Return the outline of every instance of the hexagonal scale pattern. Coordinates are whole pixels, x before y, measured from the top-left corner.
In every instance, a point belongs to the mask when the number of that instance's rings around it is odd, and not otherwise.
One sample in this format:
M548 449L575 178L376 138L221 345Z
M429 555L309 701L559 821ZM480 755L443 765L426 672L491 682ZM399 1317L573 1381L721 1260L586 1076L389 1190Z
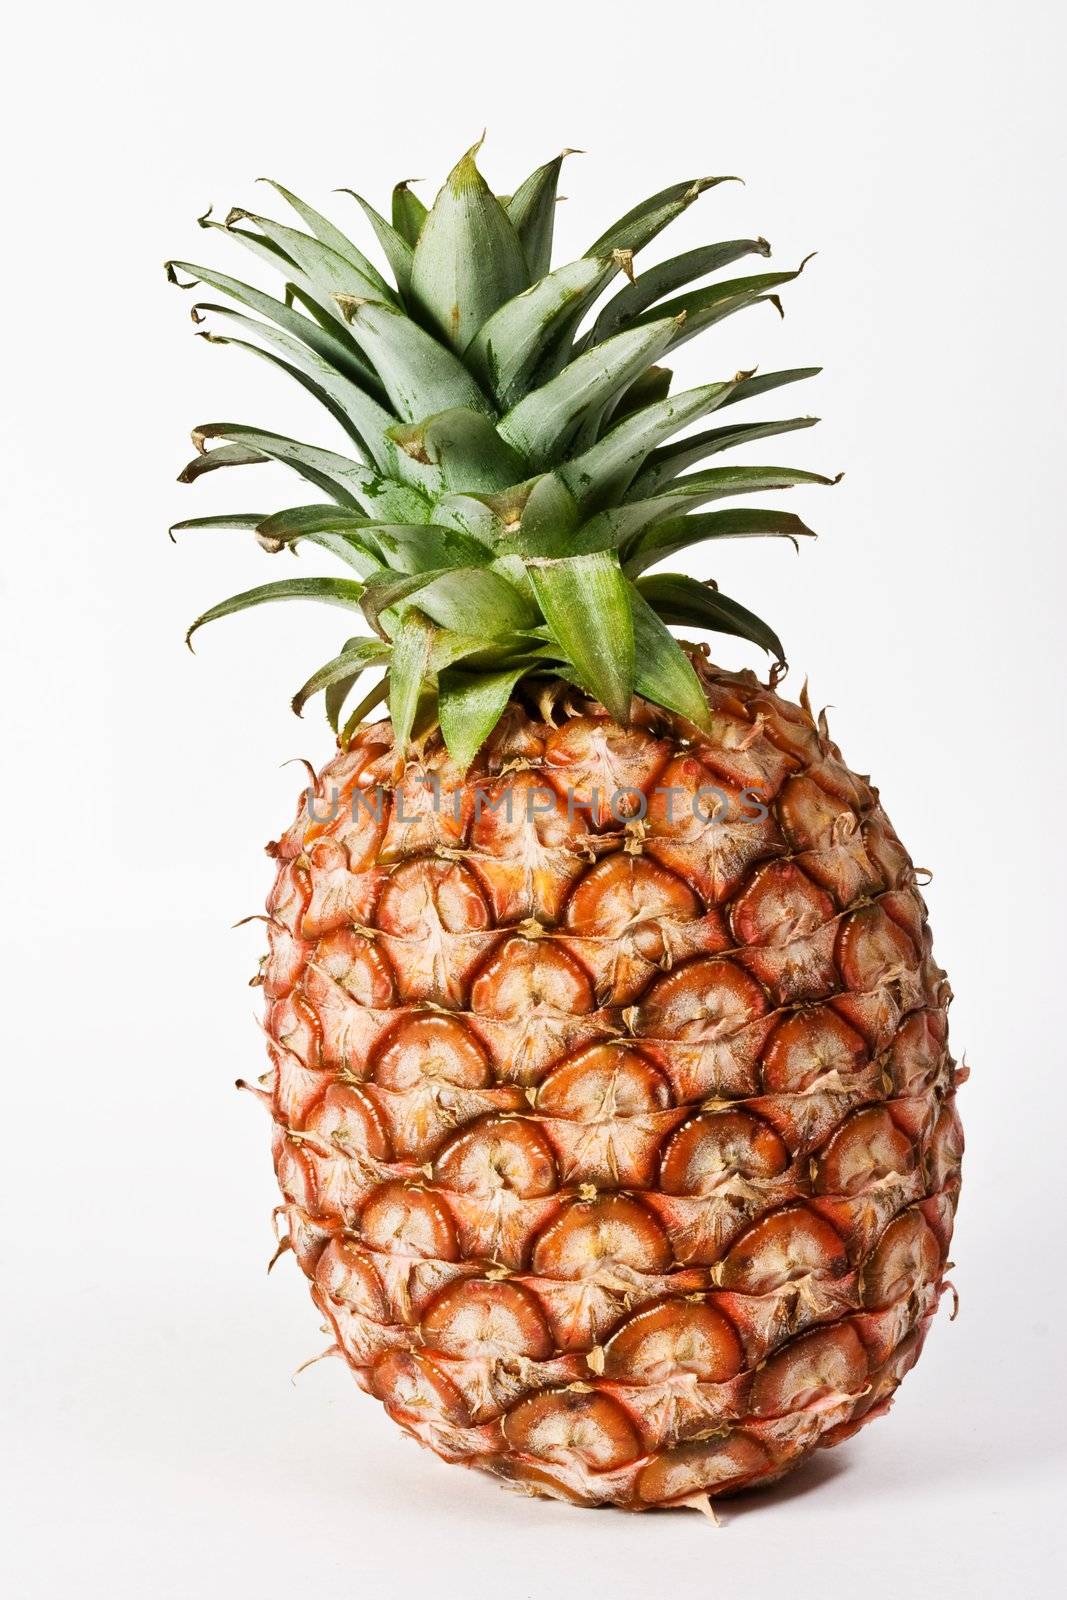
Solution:
M466 779L434 738L396 782L388 723L368 728L330 763L279 844L264 976L271 1069L264 1081L291 1245L354 1376L404 1428L447 1460L483 1468L530 1492L625 1506L688 1505L778 1477L817 1446L835 1443L884 1410L920 1350L943 1289L962 1149L946 1026L949 987L934 960L914 870L868 782L846 768L824 726L748 674L725 674L699 662L714 720L708 736L645 706L628 730L563 688L532 709L513 707Z

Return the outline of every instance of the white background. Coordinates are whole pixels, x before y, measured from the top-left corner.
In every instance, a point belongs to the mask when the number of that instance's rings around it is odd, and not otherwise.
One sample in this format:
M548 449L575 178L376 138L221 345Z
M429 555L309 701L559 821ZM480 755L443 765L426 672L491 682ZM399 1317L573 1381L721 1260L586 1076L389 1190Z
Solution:
M1009 4L506 4L95 6L61 3L16 10L5 23L3 445L5 799L3 928L4 1310L9 1595L121 1600L502 1594L507 1600L690 1595L822 1597L1037 1594L1064 1553L1063 972L1063 155L1060 7L1031 0ZM739 544L716 562L722 585L778 625L794 662L854 766L872 773L915 860L936 870L928 895L939 955L955 982L954 1044L974 1068L961 1102L970 1144L955 1253L962 1315L940 1319L891 1416L768 1495L728 1504L718 1534L695 1515L629 1517L526 1501L418 1451L332 1361L288 1379L326 1341L291 1258L266 1279L274 1189L262 1113L231 1084L262 1069L251 976L262 936L228 925L261 905L271 874L261 846L286 824L301 776L282 759L328 754L325 725L293 722L287 695L342 637L336 613L315 607L263 611L204 632L196 659L182 648L182 628L206 604L282 571L237 533L165 539L174 518L291 503L292 486L272 467L175 486L191 424L225 418L333 443L329 422L264 366L192 339L187 300L162 279L164 256L205 256L243 276L240 250L193 226L208 203L265 205L265 172L360 228L352 202L329 191L351 183L384 204L396 177L424 173L426 196L486 123L486 173L504 190L566 143L589 151L568 164L558 244L575 255L633 201L677 178L728 171L748 180L710 193L671 231L669 249L763 231L783 267L821 252L786 298L786 322L760 307L687 347L679 381L819 361L827 373L787 402L827 420L748 457L848 472L842 486L790 497L822 537L796 557L786 545ZM723 640L724 665L757 660Z

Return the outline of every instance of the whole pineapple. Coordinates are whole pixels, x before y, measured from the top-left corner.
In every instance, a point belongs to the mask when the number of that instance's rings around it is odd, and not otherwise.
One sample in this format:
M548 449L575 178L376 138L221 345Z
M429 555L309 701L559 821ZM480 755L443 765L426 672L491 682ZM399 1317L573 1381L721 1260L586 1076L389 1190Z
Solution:
M286 1237L353 1373L401 1425L447 1460L484 1468L533 1493L632 1508L691 1504L770 1480L883 1412L919 1352L943 1290L962 1146L946 1032L947 982L933 959L914 869L867 781L848 770L821 720L775 694L783 651L772 629L711 585L648 569L700 540L809 532L795 515L754 509L697 510L723 497L829 479L780 467L698 465L735 445L809 426L810 417L681 431L710 412L807 376L812 369L735 377L670 396L665 355L715 320L769 298L795 271L685 286L768 246L757 238L696 248L634 276L633 256L718 179L679 183L633 208L574 262L548 270L560 156L501 199L486 187L472 151L460 160L429 213L402 183L387 221L360 199L395 278L393 284L327 219L279 185L308 232L237 210L218 226L285 275L281 300L204 267L171 263L236 303L194 308L229 320L231 341L281 366L320 399L352 442L345 456L244 425L204 425L185 482L221 465L283 461L327 498L276 513L199 518L178 527L249 528L267 551L319 543L354 575L274 581L217 605L194 625L268 600L307 596L349 608L370 626L307 680L293 706L322 691L340 749L301 798L296 820L276 845L264 986L271 1067L258 1092L271 1110ZM740 635L776 658L770 684L716 668L668 624ZM377 669L381 681L350 708L358 678Z

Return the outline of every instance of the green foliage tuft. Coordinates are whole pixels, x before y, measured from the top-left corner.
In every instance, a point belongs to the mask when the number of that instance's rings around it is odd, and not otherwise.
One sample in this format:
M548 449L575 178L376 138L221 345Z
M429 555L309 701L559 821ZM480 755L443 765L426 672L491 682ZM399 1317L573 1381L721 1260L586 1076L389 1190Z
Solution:
M550 268L561 154L502 197L484 181L476 146L461 157L429 209L402 180L392 191L388 218L355 194L383 260L381 268L339 227L285 187L268 179L302 226L243 209L200 222L282 276L275 295L209 267L169 262L168 277L185 290L204 284L225 299L192 307L202 337L257 355L301 383L342 431L344 452L238 423L205 423L193 435L197 453L180 476L188 484L223 467L281 463L324 498L276 512L193 517L174 528L247 531L269 555L313 544L341 563L349 576L288 578L249 590L208 609L190 628L278 599L318 599L360 613L372 636L348 638L295 694L294 711L320 692L335 731L357 679L374 668L385 676L350 712L342 740L385 698L399 748L435 719L459 766L471 763L524 676L565 676L625 722L635 693L703 727L709 714L697 674L669 627L695 627L735 636L782 658L778 634L744 606L686 575L646 570L700 542L727 537L799 537L812 531L795 515L756 508L698 509L722 498L837 480L783 467L701 465L740 445L811 426L815 419L757 420L687 432L699 418L818 372L737 373L672 396L666 353L728 315L768 300L801 269L690 286L746 256L771 254L762 237L707 244L635 271L637 253L723 177L686 180L643 200L605 230L581 259Z

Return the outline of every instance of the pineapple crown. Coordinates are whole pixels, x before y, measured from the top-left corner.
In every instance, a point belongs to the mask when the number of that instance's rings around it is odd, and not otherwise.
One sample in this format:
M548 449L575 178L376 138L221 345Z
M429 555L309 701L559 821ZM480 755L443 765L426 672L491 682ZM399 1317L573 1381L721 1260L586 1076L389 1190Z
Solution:
M769 300L801 271L768 272L685 288L742 257L771 253L763 238L730 240L693 249L634 275L634 256L705 191L730 178L701 178L672 185L635 206L601 235L578 260L549 270L562 152L506 196L495 196L477 168L477 145L458 161L429 211L403 181L393 191L390 222L355 194L388 263L392 284L330 220L270 179L308 232L235 208L223 222L201 218L282 273L282 299L207 267L172 260L166 272L182 289L205 285L233 303L194 305L192 319L220 318L230 332L198 331L211 342L239 346L282 368L322 402L350 441L345 455L243 424L210 422L192 432L198 454L179 476L187 483L222 466L283 462L325 498L279 511L193 518L171 529L246 529L271 554L306 542L323 546L353 575L284 578L228 598L199 617L190 628L272 600L316 599L362 614L370 634L350 638L295 694L294 711L322 691L329 720L344 745L371 708L387 699L398 749L436 724L455 762L465 769L499 720L520 678L537 674L566 679L627 722L634 693L706 728L708 707L690 658L668 629L673 623L740 636L784 660L776 632L738 602L684 574L647 570L702 540L766 535L793 539L811 532L795 514L751 508L698 509L725 497L832 480L810 472L773 466L698 466L733 446L812 425L814 417L721 426L675 438L699 418L819 371L745 372L672 395L664 357L703 329L742 308ZM380 681L349 711L354 685L368 671Z

